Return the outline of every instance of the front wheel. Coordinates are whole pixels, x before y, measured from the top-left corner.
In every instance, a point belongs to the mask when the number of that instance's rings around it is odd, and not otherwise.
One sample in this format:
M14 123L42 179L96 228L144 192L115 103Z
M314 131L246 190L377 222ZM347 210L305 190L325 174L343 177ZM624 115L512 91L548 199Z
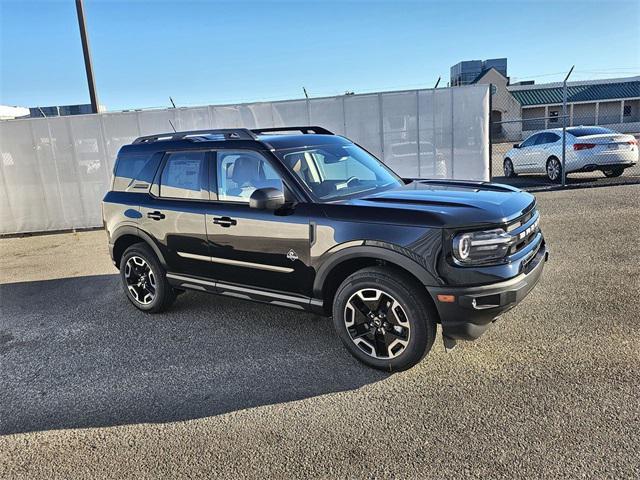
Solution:
M508 158L504 160L503 169L505 177L510 178L516 177L517 175L515 172L513 164L511 160L511 159Z
M618 177L622 175L625 169L621 168L612 168L614 169L607 170L603 170L603 174L608 178Z
M175 300L176 294L166 278L166 273L152 249L146 243L138 243L127 248L120 261L120 272L124 290L127 297L135 307L145 312L154 313L160 312L170 307Z
M547 160L546 169L547 176L549 180L555 183L561 182L562 178L562 166L559 160L555 157L552 157Z
M391 268L371 267L356 272L348 277L339 287L335 297L333 308L333 321L337 334L351 354L364 363L377 369L388 371L399 371L407 369L418 363L432 347L436 333L436 312L428 297L428 292L413 279L402 272Z

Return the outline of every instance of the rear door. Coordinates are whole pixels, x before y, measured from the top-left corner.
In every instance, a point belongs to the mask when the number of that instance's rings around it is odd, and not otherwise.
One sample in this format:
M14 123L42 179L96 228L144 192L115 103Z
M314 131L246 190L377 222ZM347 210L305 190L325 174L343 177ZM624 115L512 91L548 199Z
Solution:
M248 150L218 150L209 167L215 171L211 179L216 198L210 202L206 218L211 264L211 275L219 281L221 290L225 290L224 284L236 284L263 289L310 295L313 276L309 267L310 235L309 209L314 206L304 203L299 203L293 207L277 211L252 209L249 205L249 196L258 188L271 187L286 190L286 186L277 168L259 152ZM246 295L239 288L238 295Z
M151 189L151 194L141 206L142 215L140 228L150 234L162 252L168 265L168 270L172 272L203 276L210 276L205 218L210 195L208 185L209 152L202 150L168 152L164 157Z

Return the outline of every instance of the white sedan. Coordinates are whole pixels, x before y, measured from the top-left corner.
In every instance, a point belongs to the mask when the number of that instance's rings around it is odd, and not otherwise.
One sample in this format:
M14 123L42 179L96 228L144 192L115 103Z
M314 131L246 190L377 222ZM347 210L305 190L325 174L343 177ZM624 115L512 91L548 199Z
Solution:
M621 134L606 128L594 126L566 127L566 173L601 170L607 178L620 176L624 170L637 164L639 158L638 143L633 135ZM506 177L513 177L521 173L545 173L552 182L559 182L562 177L562 129L550 129L535 133L508 151L504 158L504 173Z

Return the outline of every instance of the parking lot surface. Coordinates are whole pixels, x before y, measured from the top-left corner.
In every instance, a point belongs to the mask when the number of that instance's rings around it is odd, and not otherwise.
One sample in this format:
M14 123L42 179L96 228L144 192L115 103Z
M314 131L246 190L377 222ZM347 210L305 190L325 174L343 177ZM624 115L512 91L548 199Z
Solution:
M153 316L138 312L127 302L107 253L105 234L101 231L0 240L0 478L157 478L162 477L303 478L517 478L638 478L640 474L640 244L640 185L538 193L542 226L552 253L541 283L519 307L502 316L482 338L446 354L439 340L423 362L407 372L389 375L365 368L350 356L333 333L330 321L313 315L197 293L184 293L169 313Z

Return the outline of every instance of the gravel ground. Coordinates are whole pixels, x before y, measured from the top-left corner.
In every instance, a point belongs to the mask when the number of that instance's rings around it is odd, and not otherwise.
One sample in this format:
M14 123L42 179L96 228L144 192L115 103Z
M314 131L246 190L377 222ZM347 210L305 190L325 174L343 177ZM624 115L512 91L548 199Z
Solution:
M481 339L446 354L439 340L424 362L404 373L388 375L365 368L349 356L332 332L331 322L316 316L192 292L182 295L172 311L159 317L141 314L127 303L107 254L103 231L0 240L1 299L0 340L0 478L152 478L180 476L238 478L293 477L316 478L517 478L638 478L640 474L640 250L637 243L640 220L640 186L538 193L544 230L552 253L541 283L521 305L503 316Z

